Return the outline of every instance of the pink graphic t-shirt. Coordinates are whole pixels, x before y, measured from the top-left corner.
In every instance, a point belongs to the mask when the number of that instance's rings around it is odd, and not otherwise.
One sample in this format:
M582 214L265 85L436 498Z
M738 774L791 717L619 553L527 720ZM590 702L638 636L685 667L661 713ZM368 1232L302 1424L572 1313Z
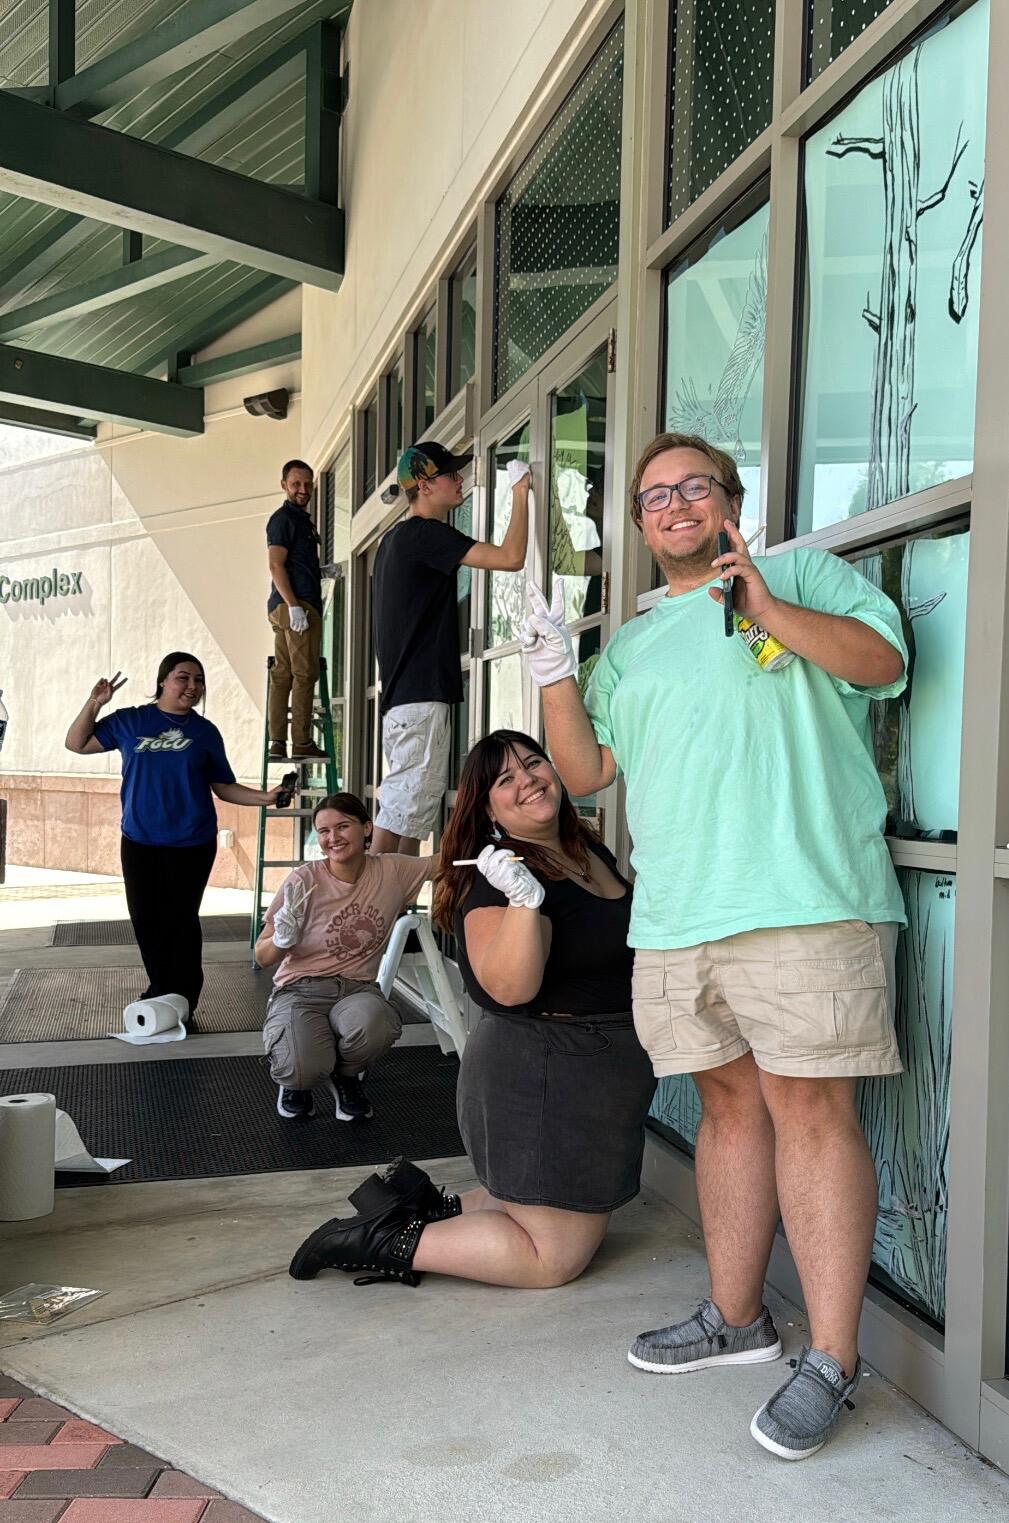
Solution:
M284 882L298 878L307 888L313 887L300 940L276 968L273 982L279 987L309 976L341 975L363 981L375 980L383 952L397 918L416 897L422 884L431 878L434 857L382 854L365 858L364 870L355 884L345 883L333 876L324 861L311 861L295 869ZM272 934L273 916L282 903L284 886L280 886L267 912L265 930Z

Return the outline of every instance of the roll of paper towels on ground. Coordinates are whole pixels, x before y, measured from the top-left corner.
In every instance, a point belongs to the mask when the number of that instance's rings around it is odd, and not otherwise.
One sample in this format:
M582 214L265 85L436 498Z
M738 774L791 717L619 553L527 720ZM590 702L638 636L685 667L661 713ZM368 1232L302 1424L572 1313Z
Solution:
M20 1094L0 1098L0 1220L13 1221L33 1219L51 1213L54 1208L54 1176L56 1108L55 1097L50 1094Z
M182 995L171 994L132 1002L125 1008L123 1018L126 1037L134 1040L159 1038L163 1041L184 1038L185 1030L183 1023L188 1014L188 1003Z

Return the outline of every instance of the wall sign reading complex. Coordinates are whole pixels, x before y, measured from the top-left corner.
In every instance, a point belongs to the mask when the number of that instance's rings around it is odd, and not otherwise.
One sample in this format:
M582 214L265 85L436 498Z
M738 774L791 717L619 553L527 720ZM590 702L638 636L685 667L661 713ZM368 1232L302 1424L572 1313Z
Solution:
M37 601L43 604L49 599L56 597L63 598L81 594L83 573L79 571L59 573L55 567L50 574L15 581L5 574L0 574L0 604L24 601Z

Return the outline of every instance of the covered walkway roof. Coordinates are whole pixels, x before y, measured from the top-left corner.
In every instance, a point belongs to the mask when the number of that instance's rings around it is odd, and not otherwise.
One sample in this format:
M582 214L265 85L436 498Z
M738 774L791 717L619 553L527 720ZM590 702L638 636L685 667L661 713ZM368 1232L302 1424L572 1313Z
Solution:
M99 419L186 435L203 431L202 375L190 357L301 281L336 290L343 273L344 229L338 202L338 135L346 88L340 72L340 43L351 0L79 0L16 0L0 23L0 422L93 436ZM296 352L298 335L277 340L277 354L256 352L260 365ZM233 367L214 374L241 374L250 356L237 355Z

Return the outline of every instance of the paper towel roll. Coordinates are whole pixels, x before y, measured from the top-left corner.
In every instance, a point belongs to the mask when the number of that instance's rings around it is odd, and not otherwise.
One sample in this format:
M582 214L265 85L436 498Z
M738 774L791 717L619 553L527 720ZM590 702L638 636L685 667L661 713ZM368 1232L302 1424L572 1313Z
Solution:
M51 1213L54 1207L54 1172L56 1102L52 1094L22 1094L0 1098L0 1220L12 1221L32 1219Z
M177 1028L188 1014L188 1002L180 995L170 995L135 1001L124 1009L124 1025L127 1033L134 1036L150 1036Z

